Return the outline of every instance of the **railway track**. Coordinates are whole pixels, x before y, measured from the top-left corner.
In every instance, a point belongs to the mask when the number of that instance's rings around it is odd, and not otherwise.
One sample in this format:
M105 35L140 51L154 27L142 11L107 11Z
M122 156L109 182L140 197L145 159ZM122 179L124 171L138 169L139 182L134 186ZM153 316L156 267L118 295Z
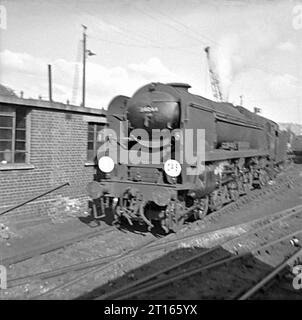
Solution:
M222 231L231 228L239 227L243 229L249 227L248 231L249 230L259 225L258 228L263 224L267 223L267 220L272 219L270 224L276 223L281 221L296 213L297 210L302 209L302 205L293 208L272 214L263 218L255 219L247 223L240 224L234 225L231 227L227 227L223 229L215 229L210 231L200 232L196 232L185 236L179 237L175 236L174 238L170 239L166 239L166 238L158 240L154 243L148 244L145 248L145 253L149 253L153 251L162 250L166 250L175 247L183 241L188 241L197 237L206 235L211 234L218 231ZM107 256L91 260L91 261L79 263L68 266L63 267L52 270L24 276L19 277L9 280L9 288L25 284L29 281L35 279L39 279L44 280L59 276L66 273L76 271L80 271L84 269L87 269L108 263L113 259L116 259L124 253L118 253L111 255ZM251 230L254 232L256 230Z
M76 275L73 279L64 283L63 284L51 289L44 293L34 297L32 299L36 300L45 297L51 293L58 290L62 290L68 287L69 287L85 278L88 274L91 275L98 272L102 272L105 268L109 268L115 264L118 263L127 258L129 258L137 254L137 255L142 254L147 246L157 240L150 240L152 241L147 241L147 242L132 249L128 250L114 259L110 261L106 264L104 266L98 267L95 268L80 276Z
M203 237L220 230L219 229L215 231L198 233L177 238L167 240L163 243L163 239L153 240L146 243L138 247L116 255L104 257L87 262L61 268L57 270L52 270L48 272L44 272L40 274L32 275L33 278L49 279L73 271L84 271L84 273L76 276L70 280L64 282L63 284L50 289L46 292L33 298L36 299L41 299L49 296L57 291L59 291L70 288L86 278L91 277L95 274L107 270L113 266L118 264L125 260L130 259L136 255L145 255L155 251L166 250L172 247L182 246L184 241L190 241L197 237ZM290 209L275 213L264 218L260 218L256 219L251 222L237 225L238 229L244 229L243 233L238 236L227 236L227 241L222 237L223 242L230 242L240 238L271 227L275 224L279 223L295 215L302 216L302 205ZM210 253L215 254L215 252L220 246L218 246L211 248L200 254L189 259L179 262L174 265L162 270L158 273L150 275L146 278L141 279L137 282L131 283L129 289L133 287L134 288L157 277L187 264ZM29 280L29 278L24 277L20 279L14 279L8 283L18 285L23 284ZM108 299L114 298L116 293L108 293ZM124 291L125 287L120 290Z
M120 261L119 259L125 259L128 251L125 253L119 253L91 260L91 261L80 263L30 275L23 276L9 280L9 287L13 287L28 283L30 280L37 279L45 280L54 278L72 272L81 272L87 270L87 277L91 273L97 273L99 268L103 269ZM214 229L209 232L205 231L201 232L197 232L187 235L170 234L162 239L156 240L156 243L152 242L144 247L143 253L148 253L160 250L165 250L176 246L183 241L193 239L199 236L204 236L208 233L219 231L220 229ZM60 243L55 245L55 247L51 247L45 248L39 252L34 252L30 255L20 258L14 261L20 261L31 258L37 254L40 254L52 251L82 240L86 239L88 235L84 235L84 239L80 236L67 243ZM269 216L264 218L260 218L244 223L247 225L256 225L265 223L266 219L278 219L279 215L281 219L287 213L291 213L293 209L289 209ZM276 186L272 186L266 189L256 190L258 193L249 199L250 201L261 196L262 193L269 196L269 194L280 190L284 187L287 187L289 182L287 181ZM79 280L76 275L77 280L67 282L63 287L53 288L52 290L54 291L65 288L79 281L86 276L86 272ZM90 237L98 236L104 232L110 232L113 228L105 228L91 233ZM239 211L238 204L230 204L219 210L223 212L231 208L236 205ZM241 198L242 205L249 200ZM244 224L233 225L235 227L243 226ZM219 214L220 212L216 212L211 215ZM296 209L298 210L299 206Z
M252 254L278 244L295 236L302 234L301 223L300 221L300 228L296 231L285 234L281 232L278 237L265 243L253 247L240 253L234 254L228 252L223 255L219 252L220 246L213 247L203 252L169 266L166 268L150 274L123 287L98 297L96 298L101 300L114 299L130 299L134 297L141 297L141 295L172 284L175 282L218 267L248 257ZM301 219L302 213L301 205L298 210L284 216L260 227L228 240L226 241L229 243L236 241L256 233L259 240L259 233L268 229L278 222L284 221L287 218L291 218L295 215ZM206 259L206 263L198 261L202 258ZM188 265L194 263L197 265L192 267ZM188 268L181 270L179 268L184 268L187 264ZM295 259L298 255L294 255Z
M47 244L38 248L21 253L14 256L3 259L0 260L2 265L8 266L14 264L30 259L39 255L44 254L63 248L74 244L77 242L87 239L99 236L100 235L112 232L114 229L111 227L104 226L106 227L101 227L96 230L86 233L77 235L69 239L62 240L55 243Z
M274 269L262 279L237 298L239 300L244 300L251 299L258 291L262 290L266 290L269 288L268 285L271 282L282 272L289 266L293 265L298 260L302 257L302 247L295 252L293 254Z

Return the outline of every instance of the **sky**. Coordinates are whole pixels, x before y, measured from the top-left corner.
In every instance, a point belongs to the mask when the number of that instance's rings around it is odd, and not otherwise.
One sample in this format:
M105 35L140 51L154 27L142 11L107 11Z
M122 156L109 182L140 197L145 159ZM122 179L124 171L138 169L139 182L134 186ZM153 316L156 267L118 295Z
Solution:
M302 124L302 28L296 26L294 20L298 18L300 5L302 10L302 1L277 0L215 0L66 0L0 0L0 9L6 7L6 28L0 28L0 83L11 87L18 94L23 90L25 98L48 98L47 64L52 64L53 80L53 100L81 104L82 69L81 64L82 24L87 25L87 48L96 54L87 58L86 107L107 108L109 103L115 96L120 94L130 96L140 87L150 82L185 82L192 86L190 92L213 99L207 61L204 48L210 45L214 69L219 77L223 95L230 103L239 104L242 95L243 106L252 111L254 107L261 108L263 116L268 117L277 122L292 122Z

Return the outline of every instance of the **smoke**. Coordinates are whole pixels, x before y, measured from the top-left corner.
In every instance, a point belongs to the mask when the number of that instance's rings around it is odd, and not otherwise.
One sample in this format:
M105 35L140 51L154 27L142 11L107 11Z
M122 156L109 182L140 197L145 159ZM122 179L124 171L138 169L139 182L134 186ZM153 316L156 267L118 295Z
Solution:
M227 101L229 97L229 93L234 74L234 57L239 41L237 35L229 35L223 37L219 42L219 46L214 47L212 57L214 64L214 68L217 75L219 79L221 91L225 101Z
M228 101L232 84L237 76L241 73L246 71L251 68L256 68L258 67L265 70L265 64L263 67L259 64L265 61L266 54L270 52L271 48L279 43L280 37L276 31L276 26L258 23L258 25L248 25L242 30L237 32L236 34L232 33L225 34L218 40L217 44L212 47L212 58L215 70L220 82L221 91L225 100Z

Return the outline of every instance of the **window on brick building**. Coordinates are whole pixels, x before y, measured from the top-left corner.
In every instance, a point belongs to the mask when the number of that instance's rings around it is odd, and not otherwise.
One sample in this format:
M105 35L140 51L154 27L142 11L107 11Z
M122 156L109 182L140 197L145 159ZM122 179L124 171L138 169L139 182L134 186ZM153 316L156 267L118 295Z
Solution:
M94 162L96 158L98 148L99 148L101 144L102 143L98 141L98 134L105 126L104 124L96 123L88 123L88 136L87 155L87 160L90 162Z
M0 112L0 165L26 163L28 159L27 154L27 141L26 123L27 113L26 108L19 107L15 108L5 107L1 107Z

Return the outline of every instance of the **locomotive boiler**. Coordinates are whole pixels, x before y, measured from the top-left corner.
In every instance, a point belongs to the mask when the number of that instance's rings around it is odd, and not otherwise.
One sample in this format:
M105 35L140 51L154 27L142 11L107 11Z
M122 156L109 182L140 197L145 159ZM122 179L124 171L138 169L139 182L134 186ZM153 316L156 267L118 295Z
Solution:
M276 123L249 111L241 106L235 106L229 103L217 102L189 93L189 84L179 83L150 83L139 89L132 97L118 96L111 101L107 114L110 134L104 134L102 147L99 151L97 157L101 178L88 184L88 192L94 203L94 208L107 215L112 215L115 224L125 220L132 224L134 220L145 223L150 230L157 222L167 232L176 230L188 219L201 219L210 211L218 210L226 203L237 200L240 195L248 193L255 186L262 187L268 182L276 167L286 159L286 145L281 138L282 133ZM139 163L120 160L125 151L143 154L146 161ZM191 152L196 162L179 161ZM110 148L116 150L114 160L110 154ZM155 153L160 155L155 164L152 160ZM204 134L199 136L195 134L198 128ZM193 133L192 138L186 138L187 132Z

